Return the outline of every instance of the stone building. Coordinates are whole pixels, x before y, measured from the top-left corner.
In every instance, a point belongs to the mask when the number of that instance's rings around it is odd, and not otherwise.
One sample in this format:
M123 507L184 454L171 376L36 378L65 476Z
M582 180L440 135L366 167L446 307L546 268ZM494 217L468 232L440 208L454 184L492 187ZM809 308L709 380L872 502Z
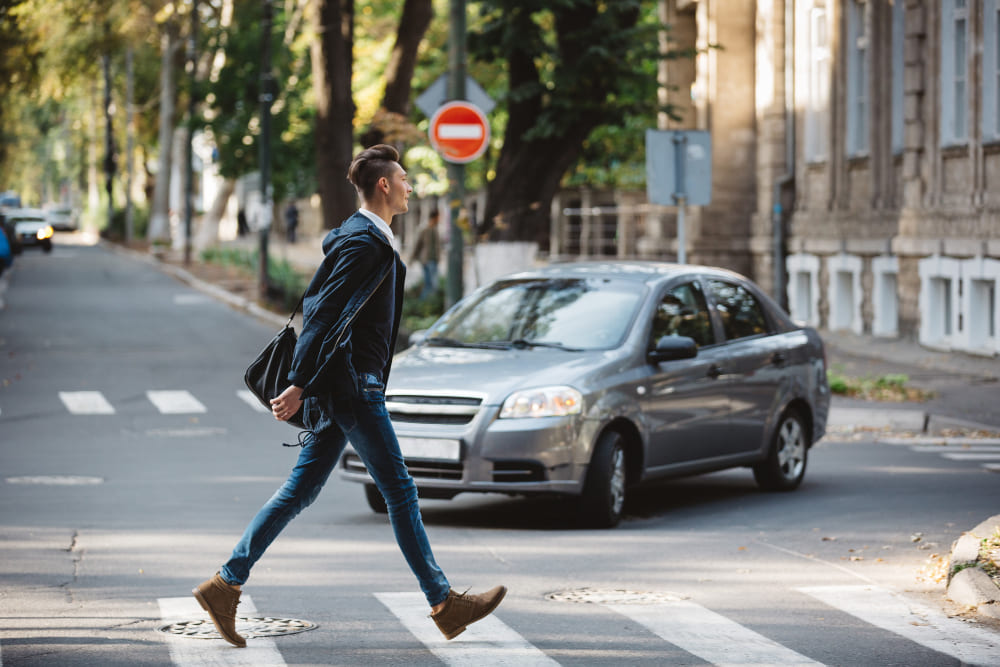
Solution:
M662 122L663 127L710 129L713 137L713 203L688 213L688 261L728 266L745 272L784 297L793 317L821 327L880 336L915 338L928 347L992 355L1000 352L997 285L1000 280L1000 0L665 0L664 9L676 43L696 45L701 51L695 61L673 61L660 73L670 87L669 100L684 111L683 122ZM643 241L657 252L670 251L671 220L659 226L646 220Z

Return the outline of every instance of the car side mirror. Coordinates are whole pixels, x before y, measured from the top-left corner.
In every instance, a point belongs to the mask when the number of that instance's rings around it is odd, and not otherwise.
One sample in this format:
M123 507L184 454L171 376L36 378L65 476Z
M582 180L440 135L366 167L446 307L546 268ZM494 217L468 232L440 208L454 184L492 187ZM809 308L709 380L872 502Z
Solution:
M675 360L691 358L696 357L698 348L697 344L692 338L685 336L663 336L658 341L656 347L648 352L647 359L652 363L658 363Z

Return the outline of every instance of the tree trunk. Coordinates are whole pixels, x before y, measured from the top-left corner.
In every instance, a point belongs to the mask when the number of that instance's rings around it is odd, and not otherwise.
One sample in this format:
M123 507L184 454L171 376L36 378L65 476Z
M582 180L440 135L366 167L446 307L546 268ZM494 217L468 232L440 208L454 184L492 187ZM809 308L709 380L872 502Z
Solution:
M317 107L316 142L317 177L324 228L330 229L337 226L354 212L357 202L356 193L346 178L353 155L353 120L355 108L352 97L351 86L353 47L353 0L316 0L313 4L313 23L317 36L312 45L313 80Z
M385 71L386 85L381 107L386 112L404 120L409 114L412 83L419 46L430 24L434 13L432 0L405 0L398 28L396 40L390 59ZM386 142L388 136L392 142L392 135L376 119L361 137L361 144L367 147ZM391 116L385 121L392 122Z
M219 237L219 223L225 213L229 200L235 190L235 179L225 179L221 185L214 200L208 210L202 215L195 241L195 249L200 252L218 241Z
M166 23L161 41L161 64L159 126L159 152L152 207L147 236L150 242L167 239L169 235L169 204L176 92L173 73L176 36L174 24Z

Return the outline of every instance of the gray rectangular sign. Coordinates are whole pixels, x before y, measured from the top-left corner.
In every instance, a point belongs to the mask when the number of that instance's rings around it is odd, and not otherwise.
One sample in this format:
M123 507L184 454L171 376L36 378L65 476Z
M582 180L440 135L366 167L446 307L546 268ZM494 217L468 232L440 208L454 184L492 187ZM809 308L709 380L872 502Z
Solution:
M646 129L646 140L647 197L651 203L669 206L676 206L680 197L684 197L686 205L708 205L711 200L711 137L707 130L660 130Z

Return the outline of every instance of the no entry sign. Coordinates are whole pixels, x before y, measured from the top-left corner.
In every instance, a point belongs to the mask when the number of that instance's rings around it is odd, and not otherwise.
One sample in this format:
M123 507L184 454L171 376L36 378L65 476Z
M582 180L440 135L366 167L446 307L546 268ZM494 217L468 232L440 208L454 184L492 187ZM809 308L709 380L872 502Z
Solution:
M442 156L447 161L455 163L467 163L481 156L487 148L490 136L490 128L485 114L474 104L464 101L455 101L444 104L436 111L431 119L429 132L432 145Z

